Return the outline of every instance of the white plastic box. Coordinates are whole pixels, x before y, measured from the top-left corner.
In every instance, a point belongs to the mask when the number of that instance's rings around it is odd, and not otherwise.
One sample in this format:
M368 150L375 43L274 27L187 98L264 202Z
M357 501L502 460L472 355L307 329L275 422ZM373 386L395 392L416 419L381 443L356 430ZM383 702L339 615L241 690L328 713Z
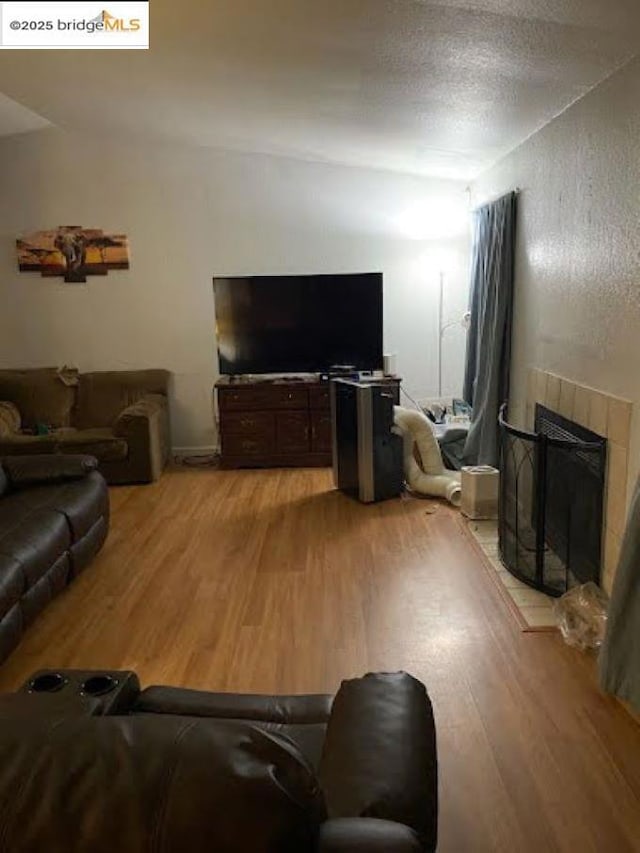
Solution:
M470 466L462 468L461 477L462 496L461 501L461 511L467 517L474 520L487 519L496 519L498 515L499 471L491 466Z

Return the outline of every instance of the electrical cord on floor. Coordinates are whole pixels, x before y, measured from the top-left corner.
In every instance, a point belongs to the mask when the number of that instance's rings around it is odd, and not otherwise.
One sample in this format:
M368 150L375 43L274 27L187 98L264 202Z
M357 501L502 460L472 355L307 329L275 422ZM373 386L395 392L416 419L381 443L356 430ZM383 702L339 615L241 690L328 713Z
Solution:
M220 460L220 453L212 453L214 454L200 455L189 455L175 454L173 458L175 463L186 467L199 468L217 468Z

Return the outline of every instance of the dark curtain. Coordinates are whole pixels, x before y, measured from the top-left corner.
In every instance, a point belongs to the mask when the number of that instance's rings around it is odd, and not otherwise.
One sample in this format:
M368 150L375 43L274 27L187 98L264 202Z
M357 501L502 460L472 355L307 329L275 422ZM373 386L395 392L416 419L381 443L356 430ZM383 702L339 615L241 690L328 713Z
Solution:
M627 523L620 559L615 578L609 607L606 638L599 659L600 681L603 689L631 703L636 711L640 712L640 577L638 571L640 563L640 479L636 487Z
M468 334L463 397L473 408L470 428L465 445L463 457L466 465L485 464L497 467L499 451L497 418L501 404L506 401L508 395L511 341L516 214L517 197L515 191L474 211L474 237L472 263L470 304L471 322Z

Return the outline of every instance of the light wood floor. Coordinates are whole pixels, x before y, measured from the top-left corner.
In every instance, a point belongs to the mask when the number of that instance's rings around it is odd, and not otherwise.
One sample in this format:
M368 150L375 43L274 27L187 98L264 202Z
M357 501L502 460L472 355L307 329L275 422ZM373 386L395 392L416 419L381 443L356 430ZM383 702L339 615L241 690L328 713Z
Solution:
M408 499L365 507L332 490L330 471L221 472L208 470L175 470L153 486L113 489L113 528L102 554L66 593L50 605L0 671L0 689L14 689L35 669L43 666L133 668L145 683L165 683L217 690L277 692L335 691L341 679L371 670L407 669L426 682L435 706L441 771L441 851L533 853L556 851L618 853L640 849L640 727L619 704L597 692L593 660L565 646L555 633L522 633L488 574L458 515L444 506L431 515L428 502Z

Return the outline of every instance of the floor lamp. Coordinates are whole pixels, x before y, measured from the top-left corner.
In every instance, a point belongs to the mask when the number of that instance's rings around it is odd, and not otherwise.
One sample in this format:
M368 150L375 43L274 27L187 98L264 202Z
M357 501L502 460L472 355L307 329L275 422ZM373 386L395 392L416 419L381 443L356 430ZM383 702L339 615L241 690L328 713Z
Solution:
M467 311L460 319L451 321L444 323L444 293L445 273L440 270L439 277L438 327L439 331L438 340L438 397L442 398L442 353L444 333L450 328L458 326L468 330L470 326L471 317L471 313Z

